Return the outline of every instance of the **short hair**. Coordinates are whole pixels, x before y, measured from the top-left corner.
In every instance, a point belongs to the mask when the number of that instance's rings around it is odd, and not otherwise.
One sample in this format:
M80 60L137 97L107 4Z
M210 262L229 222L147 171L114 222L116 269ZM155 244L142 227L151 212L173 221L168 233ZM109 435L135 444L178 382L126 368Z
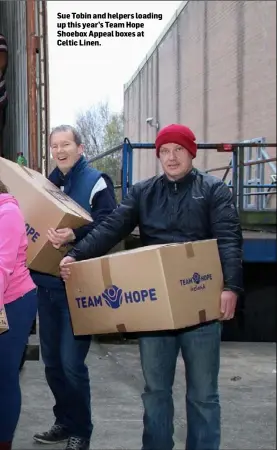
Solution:
M82 144L82 139L81 135L77 130L77 129L70 125L59 125L61 126L54 127L50 133L49 142L51 142L51 138L54 133L61 132L68 132L68 131L72 133L74 140L74 141L78 147L79 146Z
M4 183L0 180L0 194L7 193L8 193L8 190Z

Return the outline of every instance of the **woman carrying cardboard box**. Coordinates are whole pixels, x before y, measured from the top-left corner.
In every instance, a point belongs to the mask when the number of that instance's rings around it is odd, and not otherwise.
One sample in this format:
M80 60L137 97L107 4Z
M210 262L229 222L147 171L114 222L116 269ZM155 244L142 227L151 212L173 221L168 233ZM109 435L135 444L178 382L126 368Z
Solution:
M5 308L9 329L0 335L0 450L10 450L12 445L13 437L19 418L21 406L21 394L19 380L19 368L22 357L37 310L37 302L36 289L26 265L26 254L28 243L25 228L25 223L18 204L15 198L9 194L7 189L0 179L0 310Z

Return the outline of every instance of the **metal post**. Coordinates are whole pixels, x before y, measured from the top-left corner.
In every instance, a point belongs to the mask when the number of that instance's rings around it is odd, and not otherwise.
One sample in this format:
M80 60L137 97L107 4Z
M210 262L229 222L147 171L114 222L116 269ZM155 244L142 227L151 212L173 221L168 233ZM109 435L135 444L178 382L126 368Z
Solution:
M47 40L48 32L47 7L47 1L41 1L41 9L42 25L43 31L41 36L43 49L43 61L42 66L44 74L43 73L44 87L43 91L44 95L44 130L43 128L44 136L45 157L44 164L44 169L47 176L49 175L50 165L49 139L50 125L50 113L49 90L49 69L48 42L48 38Z
M128 187L128 149L129 145L128 142L125 141L123 145L122 156L122 199L127 195Z
M238 157L239 169L238 176L239 174L238 183L238 206L239 212L243 211L244 201L244 147L239 146L238 149Z
M128 189L132 186L133 182L133 149L131 145L128 145Z
M232 167L233 165L232 178L233 194L233 198L236 205L237 205L238 198L237 200L238 182L238 148L235 148L233 152L233 162Z
M36 56L37 42L35 18L35 0L30 0L26 2L27 39L27 69L28 91L28 111L29 133L29 166L33 169L38 170L38 160L37 145L38 141L37 136L37 116L36 81Z
M156 106L155 115L156 122L158 125L156 129L156 133L155 138L160 128L160 113L159 109L160 104L159 99L160 83L159 62L160 57L159 56L159 47L157 46L155 51L156 53L156 59L155 76L156 80L154 81L156 82L155 97ZM156 171L156 175L158 175L160 168L159 158L156 158L156 165L155 169Z

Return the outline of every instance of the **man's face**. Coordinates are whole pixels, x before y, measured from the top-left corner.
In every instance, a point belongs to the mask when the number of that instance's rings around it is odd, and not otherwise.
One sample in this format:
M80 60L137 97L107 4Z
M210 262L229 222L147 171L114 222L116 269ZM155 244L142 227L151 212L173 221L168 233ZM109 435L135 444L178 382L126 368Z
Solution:
M83 145L77 145L74 139L73 133L70 131L61 131L53 133L51 137L51 141L50 143L52 156L61 172L65 174L73 167L83 153Z
M171 180L177 180L185 176L188 171L192 168L192 157L188 150L178 144L168 143L169 144L162 145L160 149L160 160L163 170L167 176Z

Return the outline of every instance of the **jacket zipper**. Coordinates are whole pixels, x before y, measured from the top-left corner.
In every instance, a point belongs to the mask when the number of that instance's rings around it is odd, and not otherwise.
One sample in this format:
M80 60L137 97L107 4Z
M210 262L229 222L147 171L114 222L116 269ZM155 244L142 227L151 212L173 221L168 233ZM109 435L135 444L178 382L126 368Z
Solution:
M173 188L175 194L176 194L178 190L177 184L175 181ZM172 206L173 212L172 217L174 217L175 210L174 209L174 202L172 202ZM175 238L176 237L172 236L172 242L175 242Z

